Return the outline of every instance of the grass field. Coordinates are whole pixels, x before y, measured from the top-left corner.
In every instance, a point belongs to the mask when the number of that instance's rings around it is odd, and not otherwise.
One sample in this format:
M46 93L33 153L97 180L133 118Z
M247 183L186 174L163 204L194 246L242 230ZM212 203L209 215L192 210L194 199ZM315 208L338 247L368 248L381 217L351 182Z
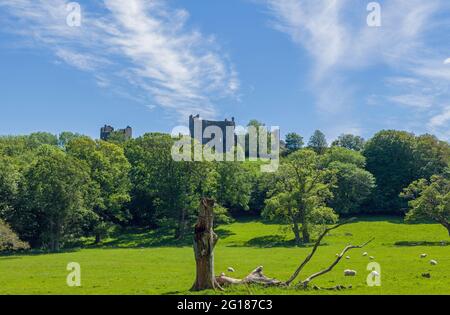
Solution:
M126 235L106 241L102 248L81 249L57 254L35 254L0 257L0 294L189 294L188 290L193 283L195 266L193 251L189 243L174 243L159 234L141 232ZM332 272L312 282L322 287L331 287L340 284L354 286L348 291L299 291L292 289L267 289L256 287L241 287L227 290L226 294L450 294L450 240L447 232L442 226L431 224L405 225L398 217L365 218L334 231L327 237L314 258L300 276L300 279L330 264L335 258L335 254L348 244L360 244L375 236L374 241L365 248L349 252L350 259L342 261ZM293 248L290 233L285 234L279 226L252 221L244 221L219 227L217 232L221 236L215 252L216 274L225 271L231 265L236 271L232 277L243 277L259 265L263 265L267 275L283 280L287 279L311 248ZM361 256L365 250L381 265L382 286L370 287L366 284L368 257ZM69 262L77 262L81 265L82 287L71 288L66 285L66 267ZM343 270L349 268L359 271L357 277L343 277ZM439 261L437 266L430 266L430 258ZM431 272L431 279L420 276L426 272ZM423 253L429 254L425 260L418 257Z

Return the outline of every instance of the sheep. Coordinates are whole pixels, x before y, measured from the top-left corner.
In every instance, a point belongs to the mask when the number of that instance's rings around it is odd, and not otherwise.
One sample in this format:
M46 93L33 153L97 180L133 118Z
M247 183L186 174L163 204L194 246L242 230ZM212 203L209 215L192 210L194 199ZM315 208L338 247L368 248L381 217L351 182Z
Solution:
M357 271L353 270L352 270L346 269L348 270L344 270L344 275L347 276L352 276L352 277L357 275Z
M346 256L346 258L348 261L351 257L350 256Z
M427 256L427 254L423 253L425 254L421 254L420 257L421 258L426 258Z
M368 254L369 253L365 252L361 255L364 256L368 256Z
M234 268L230 267L229 266L227 270L230 272L235 272Z
M374 260L376 258L373 256L368 257L371 259L369 260Z
M439 263L435 260L430 260L430 264L433 265L433 266L438 264Z

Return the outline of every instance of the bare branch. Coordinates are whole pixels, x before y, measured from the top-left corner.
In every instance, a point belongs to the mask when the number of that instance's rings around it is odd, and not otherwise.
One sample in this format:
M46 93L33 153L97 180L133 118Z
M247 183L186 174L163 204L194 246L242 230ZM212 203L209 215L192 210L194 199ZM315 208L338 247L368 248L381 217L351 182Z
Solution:
M223 272L220 276L216 277L216 281L223 286L227 285L244 284L256 284L268 286L274 286L283 285L283 282L276 279L266 277L263 273L263 267L259 266L243 279L238 279L227 277Z
M318 277L329 272L339 263L342 258L349 250L357 248L362 248L369 244L369 243L373 241L373 239L372 239L361 245L356 246L354 245L350 245L344 248L344 249L334 262L327 268L318 272L313 274L299 284L306 288L308 285L313 279Z
M350 219L343 221L340 223L331 227L326 228L324 232L320 235L315 244L311 252L300 265L295 271L293 274L285 283L288 286L297 278L301 271L312 258L320 244L321 244L322 239L331 231L340 227L344 225L352 222L356 220L356 218L350 218Z

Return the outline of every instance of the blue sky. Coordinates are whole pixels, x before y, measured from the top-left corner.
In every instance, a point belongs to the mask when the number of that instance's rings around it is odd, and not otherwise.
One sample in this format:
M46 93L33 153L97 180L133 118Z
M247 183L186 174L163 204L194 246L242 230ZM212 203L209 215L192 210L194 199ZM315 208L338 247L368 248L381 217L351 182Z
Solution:
M450 3L446 0L400 0L378 1L381 9L381 27L370 27L367 23L369 1L361 0L116 0L77 1L81 7L81 25L73 28L67 24L67 0L0 0L0 134L24 134L36 131L58 132L69 130L97 137L101 126L108 123L118 127L133 126L136 136L151 131L169 132L175 126L187 123L188 114L200 113L203 117L222 119L234 116L242 126L254 118L273 126L280 126L283 135L293 130L308 138L316 128L324 131L330 141L342 133L352 133L368 137L380 129L400 129L418 133L433 133L446 140L450 140Z

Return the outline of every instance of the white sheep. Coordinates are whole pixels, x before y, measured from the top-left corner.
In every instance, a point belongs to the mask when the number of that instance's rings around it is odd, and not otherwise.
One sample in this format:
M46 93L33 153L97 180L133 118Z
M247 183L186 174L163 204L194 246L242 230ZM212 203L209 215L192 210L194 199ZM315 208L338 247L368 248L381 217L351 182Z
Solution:
M368 257L371 259L369 260L374 260L376 258L373 256Z
M430 260L430 264L433 265L433 266L438 264L439 263L435 260Z
M368 256L368 254L369 253L365 252L361 255L364 256Z
M348 261L351 257L350 256L346 256L346 258Z
M353 270L346 269L348 270L344 270L344 275L347 276L355 276L357 275L357 271Z
M421 258L426 258L427 256L427 254L423 253L425 254L421 254L420 257Z
M234 268L230 267L229 266L227 270L230 272L235 272Z

